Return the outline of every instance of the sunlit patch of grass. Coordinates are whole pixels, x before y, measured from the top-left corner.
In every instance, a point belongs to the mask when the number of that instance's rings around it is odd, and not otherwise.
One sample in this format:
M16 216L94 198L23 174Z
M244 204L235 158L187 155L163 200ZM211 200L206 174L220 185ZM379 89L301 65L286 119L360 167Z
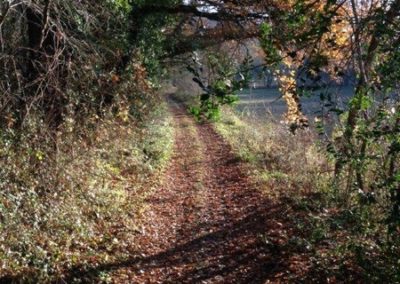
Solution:
M302 191L312 191L317 190L317 183L320 177L324 175L323 170L329 171L330 166L323 154L313 142L313 138L311 132L306 132L295 136L288 132L286 127L272 121L268 123L255 120L247 117L243 117L229 109L223 109L223 118L215 124L217 131L230 143L238 157L247 162L256 168L255 180L265 184L265 188L272 190L276 190L283 189L289 191L294 189Z
M264 172L260 174L259 179L265 182L280 182L287 183L285 182L289 181L289 176L286 174L278 171L275 171L271 172Z

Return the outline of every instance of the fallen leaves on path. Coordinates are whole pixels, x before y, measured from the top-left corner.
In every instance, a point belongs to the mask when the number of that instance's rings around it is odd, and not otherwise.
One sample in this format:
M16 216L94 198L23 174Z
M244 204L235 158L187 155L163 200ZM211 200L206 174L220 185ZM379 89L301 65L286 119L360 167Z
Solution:
M299 270L300 263L291 268L288 262L289 257L282 248L288 241L288 232L285 228L285 208L274 203L258 190L249 177L244 167L236 157L229 146L214 130L211 124L198 124L179 106L172 104L171 108L175 118L176 140L174 154L161 187L156 190L147 201L148 205L135 244L130 249L132 257L125 260L97 267L95 271L107 271L110 275L113 283L286 283L289 270ZM299 259L294 259L293 263L298 263Z

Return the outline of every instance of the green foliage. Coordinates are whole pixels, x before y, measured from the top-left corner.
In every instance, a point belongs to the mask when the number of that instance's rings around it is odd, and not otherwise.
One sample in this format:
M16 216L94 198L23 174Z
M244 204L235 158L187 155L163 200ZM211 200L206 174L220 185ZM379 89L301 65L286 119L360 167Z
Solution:
M273 41L273 28L271 24L265 22L260 26L261 32L261 37L260 39L262 48L263 48L266 53L266 59L268 64L274 66L278 65L281 61L281 58L279 54L279 50L275 47L275 45Z
M130 1L128 0L109 0L110 5L111 4L118 9L124 13L127 14L131 11L132 7Z
M237 68L224 54L209 53L204 56L205 64L201 63L196 52L191 62L193 63L186 68L194 75L193 81L197 83L204 93L200 97L200 102L198 106L192 106L189 111L198 119L204 118L210 120L219 120L221 115L220 107L224 105L233 105L238 101L237 92L248 84L249 75L248 70L252 60L250 56L247 56L241 65ZM204 76L208 76L205 80Z
M156 6L169 7L181 3L177 0L167 0L162 2L150 0L134 0L129 2L132 8L131 16L139 17L139 19L135 19L137 27L134 27L136 37L131 39L135 43L131 43L138 53L142 62L146 68L148 75L148 79L152 82L155 87L159 87L161 82L166 75L167 70L161 62L164 59L168 56L167 47L173 45L173 39L167 30L173 29L180 16L170 14L161 12L155 13L150 13L143 15L139 15L135 14L135 11L146 6Z
M167 55L166 54L165 46L168 40L165 31L167 27L175 22L175 17L168 15L157 14L155 15L149 15L142 20L142 26L139 32L137 48L138 48L141 60L146 67L148 73L149 79L153 81L155 85L159 85L162 79L166 74L166 70L159 60Z
M179 4L182 2L179 0L163 0L160 4L160 1L156 0L128 0L133 7L142 7L147 5L152 6L150 5L159 6L161 3L163 7L173 6L174 5Z

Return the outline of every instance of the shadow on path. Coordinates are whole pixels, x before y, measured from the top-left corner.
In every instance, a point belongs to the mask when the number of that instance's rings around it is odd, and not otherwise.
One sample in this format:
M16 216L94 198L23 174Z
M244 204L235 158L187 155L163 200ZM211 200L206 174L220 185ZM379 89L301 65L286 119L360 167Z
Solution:
M267 279L273 279L280 271L285 271L287 260L284 253L278 247L274 249L268 248L262 240L262 236L268 229L268 221L278 216L283 212L277 212L278 208L272 208L267 205L249 214L242 219L228 225L220 230L206 234L157 254L144 257L134 257L124 261L111 263L88 269L80 269L76 266L65 280L68 284L75 279L80 279L86 282L97 283L100 272L109 272L116 271L122 268L129 268L132 273L142 275L148 273L152 276L142 283L153 283L154 275L162 283L205 283L201 281L213 283L265 283ZM159 268L165 268L166 273L158 276L150 273ZM186 267L180 271L176 271L171 267Z

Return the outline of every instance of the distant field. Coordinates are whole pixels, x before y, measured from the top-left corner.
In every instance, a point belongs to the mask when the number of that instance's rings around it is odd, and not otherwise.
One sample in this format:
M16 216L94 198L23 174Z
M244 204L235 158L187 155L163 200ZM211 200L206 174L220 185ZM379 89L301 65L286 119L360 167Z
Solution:
M266 119L270 120L272 119L281 120L282 116L287 110L286 105L279 92L278 88L261 88L257 89L247 89L242 91L239 96L240 99L237 105L238 111L243 112L251 116L253 116L259 119ZM321 92L326 93L324 94L331 93L332 101L340 108L344 108L347 100L353 94L353 87L349 86L336 86L328 89L314 92L312 96L301 98L304 113L310 118L314 118L323 108L324 103L321 102L320 97Z

